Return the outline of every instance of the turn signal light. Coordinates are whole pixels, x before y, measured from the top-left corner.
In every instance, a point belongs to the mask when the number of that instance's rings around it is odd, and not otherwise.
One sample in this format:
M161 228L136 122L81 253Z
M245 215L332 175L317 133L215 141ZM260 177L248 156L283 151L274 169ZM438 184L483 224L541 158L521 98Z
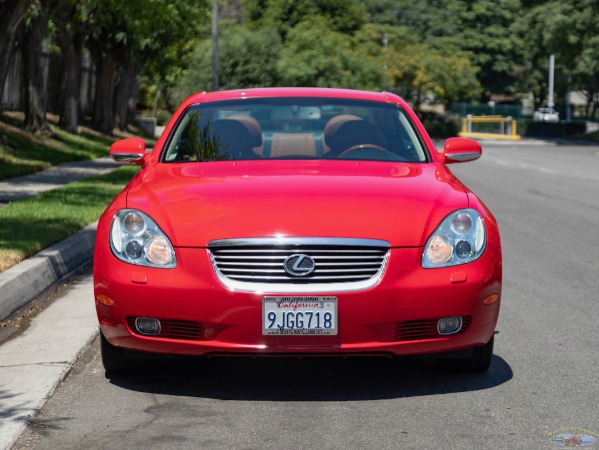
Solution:
M499 298L499 294L494 294L490 295L483 300L483 304L490 305L496 302Z
M107 306L113 306L115 302L110 298L108 296L102 295L98 295L96 298L99 302Z

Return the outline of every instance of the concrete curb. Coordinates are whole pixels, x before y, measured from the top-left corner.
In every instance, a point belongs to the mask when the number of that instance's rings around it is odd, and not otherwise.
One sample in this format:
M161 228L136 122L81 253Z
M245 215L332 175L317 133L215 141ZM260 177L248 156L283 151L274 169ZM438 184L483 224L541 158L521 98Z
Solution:
M0 320L4 320L11 314L24 306L54 284L67 277L81 267L92 261L97 221L66 239L44 250L0 274Z

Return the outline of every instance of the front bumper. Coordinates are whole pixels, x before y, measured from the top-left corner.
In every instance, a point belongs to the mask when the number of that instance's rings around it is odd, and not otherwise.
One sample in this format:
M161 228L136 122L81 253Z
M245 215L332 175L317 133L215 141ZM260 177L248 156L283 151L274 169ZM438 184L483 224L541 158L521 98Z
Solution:
M170 354L193 355L244 354L254 355L301 354L374 354L410 355L452 351L484 345L492 337L498 317L501 291L501 255L498 247L489 246L481 258L467 265L438 269L423 269L420 264L422 248L391 248L388 264L380 282L372 288L354 292L320 293L311 292L306 295L332 295L338 297L338 334L334 336L263 336L262 331L262 296L280 294L276 292L247 293L227 290L215 276L207 250L200 248L177 248L177 267L173 269L157 269L133 266L117 260L107 246L97 245L94 262L94 283L97 314L103 334L112 345L134 350ZM402 324L423 321L433 324L436 319L449 316L460 316L470 321L465 332L448 336L415 335L408 339L400 332ZM152 317L195 331L167 337L151 337L138 334L133 328L134 317ZM498 298L489 304L489 298Z

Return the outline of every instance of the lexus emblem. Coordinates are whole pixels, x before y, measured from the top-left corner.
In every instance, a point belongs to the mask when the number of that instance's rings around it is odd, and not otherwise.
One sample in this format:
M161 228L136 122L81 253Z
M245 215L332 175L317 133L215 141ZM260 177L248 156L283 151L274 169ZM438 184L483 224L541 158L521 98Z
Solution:
M303 254L293 254L287 258L284 262L284 270L290 275L294 277L301 277L306 276L314 272L316 266L315 262L313 258L307 255Z

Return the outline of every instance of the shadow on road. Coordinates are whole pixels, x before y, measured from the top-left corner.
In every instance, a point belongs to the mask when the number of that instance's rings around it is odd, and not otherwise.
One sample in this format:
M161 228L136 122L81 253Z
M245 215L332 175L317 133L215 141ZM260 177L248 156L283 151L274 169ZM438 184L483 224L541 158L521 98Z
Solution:
M436 367L432 360L416 358L359 358L245 359L237 358L178 360L163 362L148 370L148 375L125 377L111 377L111 383L128 390L157 394L246 401L361 401L434 395L482 390L498 386L512 379L513 373L506 361L495 355L490 370L484 374L473 374L445 371Z

